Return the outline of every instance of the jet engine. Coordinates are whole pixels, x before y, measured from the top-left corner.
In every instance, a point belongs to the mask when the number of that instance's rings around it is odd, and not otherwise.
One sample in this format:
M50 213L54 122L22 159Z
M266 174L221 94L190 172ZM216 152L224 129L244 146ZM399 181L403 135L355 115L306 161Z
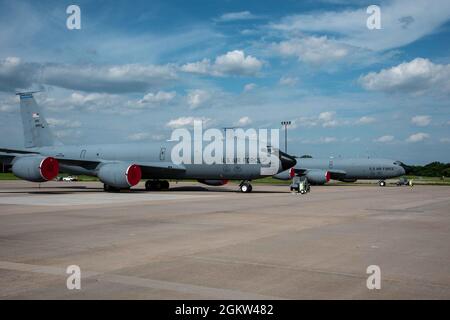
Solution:
M294 168L290 168L290 169L284 171L277 174L272 177L279 180L288 180L292 179L295 175L295 170Z
M331 176L330 172L322 170L314 169L310 170L308 170L305 175L308 180L311 184L317 185L321 185L326 183L329 182Z
M120 163L106 163L101 166L98 171L97 175L100 180L105 184L112 187L120 189L123 188L129 188L139 183L141 179L142 175L141 169L138 165L134 164Z
M196 180L199 182L206 185L213 186L220 186L224 185L228 183L228 180Z
M51 157L36 156L26 156L18 157L13 163L12 168L12 172L18 177L25 180L35 182L43 182L47 181L52 180L58 175L59 171L59 163L55 158Z

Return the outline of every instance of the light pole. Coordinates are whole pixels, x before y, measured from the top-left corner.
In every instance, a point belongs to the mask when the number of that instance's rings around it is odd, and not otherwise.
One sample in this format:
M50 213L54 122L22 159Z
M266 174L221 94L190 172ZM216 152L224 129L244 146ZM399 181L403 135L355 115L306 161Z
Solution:
M290 124L291 126L291 121L281 121L281 125L285 127L285 153L287 153L287 128Z

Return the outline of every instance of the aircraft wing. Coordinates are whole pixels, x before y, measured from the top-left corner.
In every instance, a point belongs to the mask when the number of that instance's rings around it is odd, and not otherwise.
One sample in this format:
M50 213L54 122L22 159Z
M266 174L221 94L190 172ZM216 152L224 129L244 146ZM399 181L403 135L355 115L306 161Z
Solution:
M148 176L164 174L169 174L174 175L182 173L187 169L183 166L174 164L170 162L142 162L128 161L140 166L144 176ZM100 163L117 162L115 161L109 161L100 159L98 160L73 159L62 157L55 156L59 163L70 166L77 166L82 167L88 170L95 170ZM0 162L10 163L16 157L32 154L39 154L39 152L28 150L14 149L4 148L0 148Z
M186 169L185 167L181 165L177 165L170 162L136 162L134 163L140 166L144 176L148 175L168 173L171 174L183 173Z
M0 148L0 163L9 164L12 162L15 157L19 157L24 155L25 154L37 154L36 152L24 150L12 149L4 148Z
M0 148L0 155L7 154L5 155L17 154L15 155L32 154L39 154L39 153L34 151L28 150L14 149L4 148Z
M152 175L165 173L172 174L182 173L185 171L185 167L181 165L177 165L170 162L151 162L129 161L125 161L138 165L141 169L144 176L152 176ZM79 166L89 170L93 170L97 168L98 165L102 163L117 162L123 162L119 161L97 160L92 160L68 159L66 158L54 157L62 164L73 166Z

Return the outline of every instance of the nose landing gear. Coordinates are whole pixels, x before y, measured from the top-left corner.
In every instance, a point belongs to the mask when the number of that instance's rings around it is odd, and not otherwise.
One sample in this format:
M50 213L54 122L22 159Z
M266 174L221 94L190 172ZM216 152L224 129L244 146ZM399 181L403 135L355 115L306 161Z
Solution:
M241 192L246 193L248 193L252 191L252 186L249 181L244 180L244 181L241 182L239 186Z

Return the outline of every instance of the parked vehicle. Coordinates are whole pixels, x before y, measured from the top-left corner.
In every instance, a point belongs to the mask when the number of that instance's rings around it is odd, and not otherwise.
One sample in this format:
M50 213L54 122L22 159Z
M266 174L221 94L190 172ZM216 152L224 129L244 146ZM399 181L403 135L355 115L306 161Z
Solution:
M62 181L67 181L71 182L74 181L78 181L78 178L74 176L66 176L68 177L64 177L63 176Z

